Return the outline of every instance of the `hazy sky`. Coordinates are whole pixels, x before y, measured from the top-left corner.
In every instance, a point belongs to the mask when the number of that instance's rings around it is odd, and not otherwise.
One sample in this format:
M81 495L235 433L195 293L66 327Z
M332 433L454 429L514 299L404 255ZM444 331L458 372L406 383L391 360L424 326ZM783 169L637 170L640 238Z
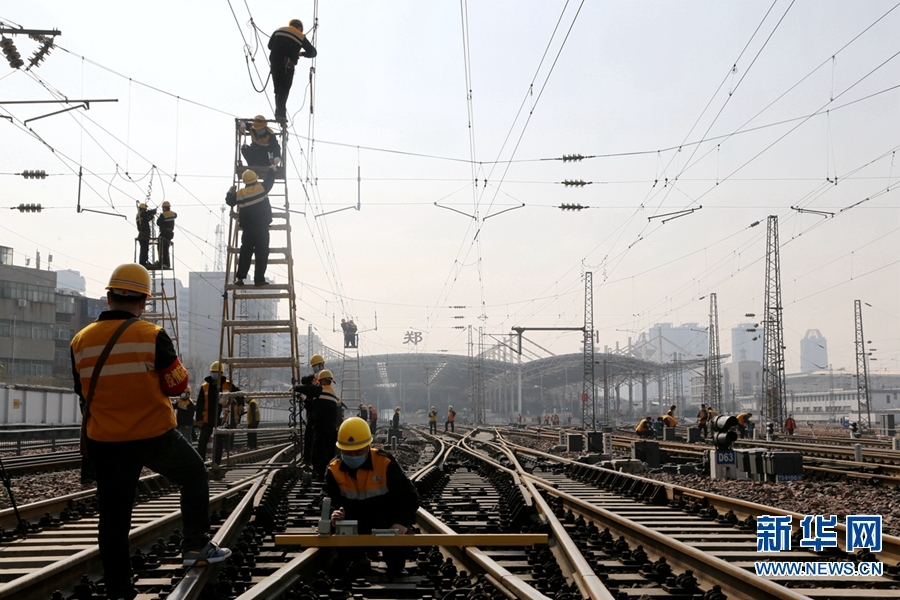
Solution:
M584 321L583 271L594 272L594 321L602 346L625 342L655 323L708 323L708 293L717 292L722 349L730 352L730 327L763 310L767 216L778 215L787 371L799 371L799 339L813 327L826 337L833 366L854 367L854 298L866 301L864 323L879 369L900 369L900 282L897 190L900 165L900 9L892 2L633 2L541 2L320 2L313 115L310 119L309 60L299 64L287 110L294 115L289 164L291 209L306 212L292 221L300 316L336 347L331 321L349 314L364 330L361 352L441 351L466 354L466 324L500 336L514 326L579 327ZM87 277L89 294L100 295L112 267L133 259L135 203L145 199L152 176L151 205L169 200L178 214L176 276L213 267L216 223L234 169L234 117L271 116L271 87L261 96L255 69L267 77L267 38L249 26L250 18L266 35L296 17L312 27L314 3L191 1L78 2L37 0L0 9L0 22L63 32L45 63L28 73L0 66L0 99L119 99L22 125L24 120L60 109L55 105L0 105L0 129L0 244L16 248L16 265L36 252L54 255L53 267L76 269ZM528 337L554 353L578 351L579 334L533 334ZM76 211L79 164L84 170L81 205L128 218ZM314 219L314 215L357 203L357 167L361 174L361 207ZM19 34L13 39L26 60L38 44ZM45 205L40 215L7 210L23 202ZM16 175L26 169L45 169L50 177L35 182ZM424 341L416 347L402 342L407 331L421 331ZM245 39L255 53L249 76L244 53ZM557 160L570 153L591 156L579 163ZM563 202L587 205L581 212L559 210ZM664 223L664 215L689 209L697 211ZM564 187L564 179L589 182L583 187ZM274 265L268 274L282 280L286 271Z

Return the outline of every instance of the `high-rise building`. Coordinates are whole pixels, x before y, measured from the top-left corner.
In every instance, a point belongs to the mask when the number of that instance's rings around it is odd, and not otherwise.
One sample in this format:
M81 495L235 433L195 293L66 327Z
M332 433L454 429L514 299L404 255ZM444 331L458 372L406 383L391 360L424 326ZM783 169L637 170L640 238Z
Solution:
M818 329L811 329L806 332L804 338L800 340L801 373L807 373L827 369L828 365L827 341Z

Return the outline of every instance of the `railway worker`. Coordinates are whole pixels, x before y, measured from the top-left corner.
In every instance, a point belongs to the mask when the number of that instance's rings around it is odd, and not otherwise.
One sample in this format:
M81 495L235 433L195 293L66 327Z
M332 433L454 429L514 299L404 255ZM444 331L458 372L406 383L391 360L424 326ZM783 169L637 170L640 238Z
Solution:
M376 407L373 405L369 405L369 419L368 419L371 433L374 437L377 427L378 415Z
M335 443L341 455L330 462L325 477L324 494L332 500L331 527L338 521L347 519L358 521L358 534L370 534L373 529L396 529L401 534L407 533L414 523L419 503L416 489L391 454L371 447L372 437L369 428L364 420L354 417L342 423ZM370 567L365 548L341 548L334 564L349 576L364 576ZM382 548L382 553L389 577L401 576L405 564L406 548Z
M140 203L138 207L138 211L135 218L138 231L139 253L139 264L146 268L150 268L149 259L149 244L151 237L151 222L157 211L156 209L149 209L145 203Z
M245 412L245 403L243 397L238 397L230 401L226 407L226 414L228 421L227 428L234 430L238 429L242 418ZM225 446L230 453L234 446L235 434L229 434L224 437Z
M295 68L300 56L312 59L317 55L317 51L304 35L302 22L297 19L292 19L287 27L281 27L274 32L269 40L268 47L270 51L269 60L275 97L275 117L279 122L286 123L286 104L292 84Z
M447 431L449 426L451 432L455 432L455 421L456 413L454 410L452 404L448 408L448 412L447 419L445 422L445 432Z
M314 419L315 415L311 409L313 403L318 397L323 388L316 381L316 374L321 371L324 364L324 360L321 355L314 355L311 360L311 365L314 370L314 373L302 377L300 385L295 386L294 390L301 395L303 409L306 414L306 425L307 433L303 439L303 451L302 458L304 462L311 464L313 452L313 443L315 439L314 430L316 424Z
M239 190L233 185L226 194L226 204L234 208L237 213L239 225L242 230L241 246L238 261L238 267L234 281L235 285L242 285L249 272L251 260L255 257L254 285L259 286L266 285L265 275L269 253L269 226L272 220L272 211L268 195L274 184L275 171L271 168L261 184L255 171L248 169L241 175L245 187Z
M436 407L432 405L429 414L428 412L429 427L429 431L432 435L437 433L437 420L438 420Z
M313 399L307 402L309 416L314 426L308 427L307 434L311 439L311 450L310 459L313 469L313 476L321 482L324 478L326 468L335 455L335 445L337 438L338 428L341 422L341 416L338 404L339 399L332 385L333 377L332 372L326 369L318 372L318 384L321 388L320 393Z
M676 409L676 405L671 405L669 409L666 414L667 415L673 418L675 418Z
M795 421L791 413L785 421L784 425L784 429L787 431L789 435L793 435L795 430L797 426Z
M255 398L251 398L247 404L247 424L248 430L252 430L253 432L248 432L247 437L247 445L248 449L257 449L257 435L255 431L259 426L261 419L261 414L258 402Z
M643 418L635 428L635 431L639 437L644 438L655 438L655 433L652 424L652 418L648 416L648 417Z
M357 341L358 337L357 334L358 328L352 319L347 322L347 334L349 343L348 347L357 348L358 346Z
M275 134L267 125L267 121L263 115L257 115L252 122L242 124L249 134L251 141L250 145L245 144L241 146L241 153L248 166L252 168L260 167L264 169L281 164L281 149Z
M670 416L667 412L667 414L657 418L662 423L663 427L673 428L677 425L677 421L674 416Z
M226 378L223 365L216 360L210 367L210 374L204 380L197 397L195 423L200 429L197 450L201 457L205 459L210 439L214 429L224 424L223 411L229 404L228 400L219 398L220 392L239 392L239 388ZM213 459L215 464L221 464L223 446L225 445L213 439Z
M395 408L395 410L392 419L391 425L394 430L399 430L400 424L400 419L401 407L399 406Z
M368 421L368 415L369 413L368 408L363 402L359 402L359 412L358 416L364 420Z
M738 425L737 426L740 438L743 439L747 437L747 432L751 417L752 417L752 413L748 412L737 414Z
M174 237L175 220L178 214L171 210L171 203L165 200L162 205L163 212L157 217L157 224L159 228L159 232L157 241L159 257L159 268L164 269L171 269L170 252L170 246Z
M705 439L708 433L708 429L707 425L709 418L709 412L705 404L701 404L701 406L697 416L700 433L702 438Z
M185 390L181 394L179 399L176 403L175 408L177 429L188 442L193 442L193 436L194 418L196 407L191 397L191 389L188 385Z
M187 567L223 562L231 555L230 551L211 542L209 536L209 489L206 469L200 456L176 430L176 422L169 396L179 396L188 386L188 373L179 360L171 339L161 327L140 319L150 292L150 274L139 264L123 264L112 272L107 289L108 310L102 312L96 320L76 334L71 343L71 358L75 391L84 400L85 446L95 470L100 508L98 541L108 597L132 599L138 596L132 578L129 537L136 487L143 468L148 467L181 486L182 539L183 564Z

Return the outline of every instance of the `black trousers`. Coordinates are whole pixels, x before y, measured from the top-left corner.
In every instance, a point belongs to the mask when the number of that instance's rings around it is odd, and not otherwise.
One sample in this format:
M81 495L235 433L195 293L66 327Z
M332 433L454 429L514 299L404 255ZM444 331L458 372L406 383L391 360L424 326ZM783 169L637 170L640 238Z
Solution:
M157 240L160 264L161 268L171 268L170 257L170 246L173 235L167 235L161 232Z
M260 227L244 228L242 235L241 246L236 277L242 280L246 278L249 272L251 260L255 256L254 283L259 284L264 282L269 253L269 243L270 239L268 226Z
M329 463L335 458L337 451L336 447L337 437L337 431L330 427L322 427L313 433L312 452L311 461L315 477L324 479L325 473Z
M292 84L294 75L294 67L290 62L289 57L274 57L273 55L271 65L271 72L275 97L275 115L276 119L286 117L286 104Z
M212 437L213 425L209 423L205 423L201 426L198 441L197 451L203 460L206 460L207 451L210 439ZM224 441L220 438L218 442L214 442L214 463L218 465L222 463L222 456L224 445Z
M254 431L254 433L247 433L247 445L248 449L257 449L257 435ZM259 421L254 423L248 423L248 429L253 430L257 429L259 425Z
M435 434L437 433L437 422L435 421L429 421L429 425L430 433Z
M209 542L209 488L206 468L200 456L176 430L172 430L160 436L143 440L120 442L103 442L88 440L88 446L96 476L100 510L98 539L101 559L105 573L107 593L110 598L134 598L136 594L132 581L129 535L136 488L142 468L146 466L182 487L180 503L183 522L183 550L198 550Z
M698 426L701 437L705 439L707 437L708 433L708 428L706 423L703 423Z
M142 235L138 237L139 245L139 263L143 266L147 266L149 259L149 233L145 237Z

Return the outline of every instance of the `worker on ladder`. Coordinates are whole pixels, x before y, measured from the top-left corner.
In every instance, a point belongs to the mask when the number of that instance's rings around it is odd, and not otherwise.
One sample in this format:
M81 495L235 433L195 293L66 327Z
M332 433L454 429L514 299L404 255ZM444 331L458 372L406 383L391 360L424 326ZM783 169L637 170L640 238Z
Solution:
M248 169L244 171L242 177L245 187L238 191L233 185L226 195L226 203L236 209L240 227L243 231L237 269L234 282L237 285L244 285L244 278L248 275L251 261L255 254L254 286L266 285L265 275L269 252L269 226L272 220L272 212L268 195L274 184L275 172L271 168L260 185L256 172Z
M149 245L151 237L151 222L156 213L156 209L148 209L147 203L140 203L138 207L138 211L135 218L138 231L139 253L138 263L145 268L150 268L149 259Z
M322 390L322 386L318 384L316 380L318 373L324 369L324 359L321 355L317 354L312 356L310 363L313 373L302 377L299 385L295 386L295 391L302 395L303 407L306 412L306 427L307 433L303 441L303 461L307 463L312 464L315 421L315 414L312 408L313 401L317 399Z
M248 131L251 141L250 145L245 144L241 146L241 154L249 167L254 168L260 167L265 168L281 166L281 149L275 134L267 125L267 121L263 115L257 115L251 123L241 121L242 127Z
M270 51L269 59L275 97L275 118L282 123L286 123L286 104L293 79L295 67L301 55L311 59L317 55L317 51L307 39L303 31L303 23L297 19L292 19L287 27L281 27L274 32L269 40L268 47Z
M162 212L157 219L157 224L159 228L158 240L159 264L159 268L164 269L171 269L170 254L170 246L174 237L175 220L177 215L171 208L170 202L164 201L162 205Z

